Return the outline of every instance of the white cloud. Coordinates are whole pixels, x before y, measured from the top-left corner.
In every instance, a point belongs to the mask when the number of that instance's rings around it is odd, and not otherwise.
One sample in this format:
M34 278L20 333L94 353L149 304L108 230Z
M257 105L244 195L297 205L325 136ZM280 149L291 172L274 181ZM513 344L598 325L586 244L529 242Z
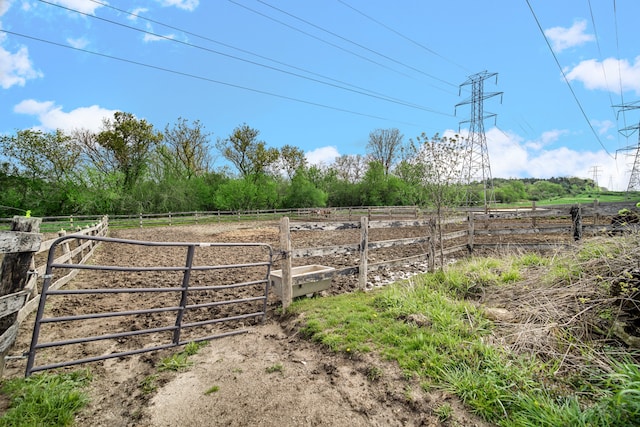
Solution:
M31 99L23 101L14 107L14 111L17 113L36 116L41 124L35 128L47 131L58 129L69 131L76 129L85 129L93 131L100 131L104 118L112 118L114 113L118 110L109 110L95 105L88 107L81 107L68 112L64 112L61 106L55 105L54 101L46 101L42 102Z
M140 14L146 13L149 9L141 7L133 9L127 17L127 19L133 21L137 21L138 18Z
M328 164L334 162L335 158L340 156L340 154L335 146L326 146L305 153L306 161L311 165Z
M0 85L3 89L7 89L15 85L24 86L27 80L32 79L39 78L43 76L41 72L34 69L29 56L28 49L23 46L14 53L10 52L2 47L0 47Z
M12 1L13 0L0 0L0 17L4 15L9 9L11 5Z
M165 7L170 6L174 6L180 9L191 11L195 10L199 4L199 0L159 0L160 4Z
M551 42L553 50L557 52L562 52L562 51L572 47L581 45L587 42L593 41L596 39L593 35L585 33L587 23L585 20L576 21L570 28L558 27L549 28L543 32Z
M80 12L93 15L98 8L103 7L99 3L85 0L54 0L52 2L68 8L80 11Z
M160 35L148 34L150 33L145 33L143 39L144 42L166 41L168 40L166 39L176 39L175 34ZM151 24L147 22L146 27L146 31L153 33L153 28Z
M82 37L74 39L72 38L67 38L67 42L73 47L79 49L84 49L89 43L89 42L86 38Z
M612 58L608 58L601 62L594 59L586 60L581 62L572 69L565 73L568 80L572 81L576 80L582 82L587 89L594 90L599 89L619 93L621 85L623 92L633 90L638 95L640 95L640 56L637 56L632 63L625 59L619 60Z
M628 160L620 156L615 160L603 150L597 151L579 151L566 147L547 149L540 141L554 141L559 137L568 132L555 130L545 132L535 141L528 141L517 135L493 128L486 133L492 176L502 178L520 178L531 177L538 178L567 177L594 178L593 169L596 165L598 170L598 184L612 190L621 191L626 189L629 177L627 166Z
M597 131L599 135L604 135L611 129L616 127L616 125L613 121L607 120L599 121L601 120L592 120L591 123Z

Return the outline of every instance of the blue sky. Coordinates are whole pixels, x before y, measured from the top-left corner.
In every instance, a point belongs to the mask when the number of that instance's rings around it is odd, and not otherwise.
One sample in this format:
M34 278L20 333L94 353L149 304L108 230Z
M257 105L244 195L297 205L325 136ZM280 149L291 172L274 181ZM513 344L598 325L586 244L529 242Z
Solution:
M637 132L627 137L618 130L639 124L640 109L621 112L612 106L637 101L640 94L640 49L637 26L640 4L637 0L458 0L444 1L422 0L139 0L58 0L42 1L0 0L0 133L11 134L18 129L37 128L45 130L83 128L98 131L103 117L112 117L114 111L127 111L150 122L160 130L181 118L201 122L214 139L227 137L235 127L244 123L260 131L260 138L273 148L291 144L303 149L312 163L330 163L337 155L364 154L370 131L398 127L407 141L425 132L428 136L458 132L459 122L470 119L470 105L454 107L470 98L470 85L460 87L472 75L485 71L498 74L484 83L485 92L503 92L503 96L485 100L484 111L497 116L484 122L493 177L505 178L567 176L597 178L599 185L625 191L635 153L617 150L638 144Z

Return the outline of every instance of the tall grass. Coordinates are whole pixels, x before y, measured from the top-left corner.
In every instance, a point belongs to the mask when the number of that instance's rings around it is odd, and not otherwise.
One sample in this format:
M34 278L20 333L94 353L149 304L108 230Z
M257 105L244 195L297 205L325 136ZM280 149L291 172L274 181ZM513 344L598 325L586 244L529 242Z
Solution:
M332 350L345 353L374 352L387 359L396 361L407 377L417 376L426 384L452 392L485 420L503 426L609 426L640 425L640 367L631 363L617 364L614 373L600 376L587 371L576 386L588 389L590 393L580 393L580 389L572 389L569 382L556 378L557 362L539 359L535 354L519 356L489 344L493 325L476 305L463 299L478 288L503 285L525 275L525 269L542 267L554 280L574 280L584 273L582 266L563 259L551 261L527 255L517 258L465 260L444 271L427 274L368 293L360 292L328 298L299 300L292 305L293 312L304 313L303 332L310 338L326 345ZM583 259L602 255L602 248L585 247L581 253Z
M36 375L26 378L13 379L2 383L1 392L10 398L10 406L6 413L0 418L0 426L45 426L49 427L68 426L73 424L75 416L88 401L88 395L81 390L90 382L90 377L87 371L59 374L44 374Z

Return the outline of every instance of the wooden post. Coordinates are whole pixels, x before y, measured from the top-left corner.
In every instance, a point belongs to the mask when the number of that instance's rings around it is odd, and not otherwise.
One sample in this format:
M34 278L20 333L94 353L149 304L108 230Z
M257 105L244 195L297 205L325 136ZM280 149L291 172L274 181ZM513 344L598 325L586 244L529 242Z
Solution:
M360 225L361 229L360 252L359 277L359 287L362 291L366 289L367 280L368 258L368 217L361 217Z
M435 220L431 217L428 224L429 234L429 241L428 245L429 255L428 268L430 272L435 271L435 256L436 250L435 252L436 235Z
M469 253L473 253L474 239L474 231L475 227L474 220L474 215L472 211L469 211L468 216L468 223L469 227L468 232L469 233L468 238L468 248Z
M143 217L141 212L139 215L139 228L143 228Z
M0 297L18 293L23 290L29 279L29 271L33 263L34 252L38 250L41 240L39 230L41 218L33 218L21 217L15 216L11 225L11 231L27 233L35 233L31 235L26 234L22 236L22 240L32 240L33 246L26 251L11 253L13 251L8 250L3 259L0 269ZM0 377L4 369L5 357L9 349L14 342L18 329L17 319L18 313L17 309L13 311L9 310L8 314L0 319ZM21 301L21 306L26 302L26 298Z
M282 297L283 311L286 312L286 310L291 303L292 299L292 275L291 271L292 267L291 256L291 239L289 225L289 218L285 216L280 219L280 243L283 257L282 264Z
M580 205L574 205L570 210L570 214L572 218L572 225L571 232L574 239L576 242L582 238L582 216L581 209Z
M172 215L170 211L169 214L169 226L172 226Z
M69 241L67 239L62 245L63 254L65 255L69 253L70 251ZM58 236L61 237L66 236L66 231L64 230L62 230L58 232ZM68 261L69 264L73 264L73 261L70 257Z
M596 199L594 201L594 215L593 224L596 226L600 225L599 224L599 201L600 200Z

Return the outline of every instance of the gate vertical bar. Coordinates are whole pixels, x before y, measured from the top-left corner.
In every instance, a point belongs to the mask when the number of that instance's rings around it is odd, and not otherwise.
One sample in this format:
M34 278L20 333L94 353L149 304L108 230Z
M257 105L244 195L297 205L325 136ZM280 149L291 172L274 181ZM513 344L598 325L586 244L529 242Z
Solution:
M36 351L35 348L38 341L41 323L40 321L44 314L44 308L46 300L46 296L53 277L51 264L53 263L55 254L54 254L56 246L53 244L48 253L47 266L45 271L43 283L35 319L33 332L27 362L25 373L25 377L30 376L35 360L35 355Z
M195 245L190 245L187 252L186 267L183 277L182 286L183 290L182 291L180 305L179 304L180 309L178 311L175 324L176 328L174 331L173 342L176 346L180 343L181 327L187 301L188 288L189 284L193 261L195 249Z

